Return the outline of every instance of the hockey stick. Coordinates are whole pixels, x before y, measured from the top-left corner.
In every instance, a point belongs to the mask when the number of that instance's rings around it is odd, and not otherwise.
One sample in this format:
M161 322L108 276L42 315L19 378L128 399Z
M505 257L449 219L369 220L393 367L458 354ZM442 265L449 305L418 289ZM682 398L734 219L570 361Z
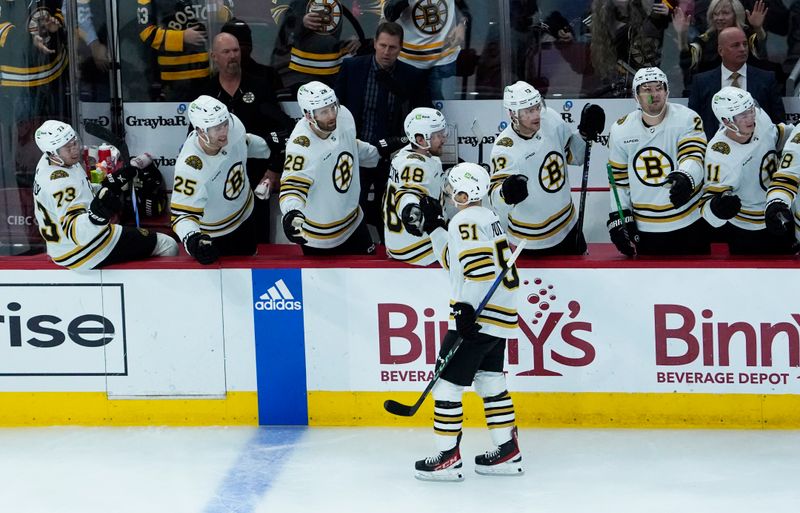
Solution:
M128 166L130 163L130 155L128 146L123 137L119 137L107 128L93 121L84 121L84 128L87 133L101 140L110 144L118 149L123 162ZM134 212L136 227L140 228L140 220L136 198L134 185L130 183L131 193L131 199L132 207Z
M628 239L633 245L635 252L635 241L631 238L626 226L622 206L619 197L617 189L616 182L614 178L612 169L611 164L607 164L607 170L610 186L614 197L617 210L621 224L622 229Z
M579 214L577 223L576 244L579 244L583 231L584 218L588 186L589 168L589 164L591 152L592 142L590 139L586 144L584 155L583 171L579 207Z
M394 415L409 417L414 415L418 410L439 379L443 371L447 366L462 343L464 338L459 335L449 352L445 355L429 383L416 402L412 405L405 405L391 399L384 401L384 407L386 411ZM489 290L477 308L475 314L477 318L487 304L498 287L514 264L524 248L527 241L523 238L509 259L505 267L492 284Z

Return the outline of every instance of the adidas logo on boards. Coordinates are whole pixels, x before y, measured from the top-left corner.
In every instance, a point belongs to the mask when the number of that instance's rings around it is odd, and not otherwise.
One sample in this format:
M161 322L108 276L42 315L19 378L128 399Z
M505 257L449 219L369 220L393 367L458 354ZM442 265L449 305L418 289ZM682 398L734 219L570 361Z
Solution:
M254 304L254 309L263 311L282 310L302 310L302 302L296 300L282 279L280 279L264 293L259 298Z

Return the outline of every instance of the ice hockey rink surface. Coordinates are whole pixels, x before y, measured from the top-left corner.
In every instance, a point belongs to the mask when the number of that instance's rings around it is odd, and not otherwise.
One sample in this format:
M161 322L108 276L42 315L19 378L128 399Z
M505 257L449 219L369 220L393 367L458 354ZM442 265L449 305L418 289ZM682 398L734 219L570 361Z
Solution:
M453 511L461 513L514 512L559 513L796 512L800 495L800 431L695 430L523 429L519 434L527 473L513 477L481 476L474 473L473 456L489 448L489 435L485 429L465 429L461 448L466 480L459 483L422 482L413 478L413 461L433 453L433 441L430 429L234 427L208 428L103 428L57 427L0 430L0 485L2 489L0 511L8 513L254 513L329 512L368 513Z

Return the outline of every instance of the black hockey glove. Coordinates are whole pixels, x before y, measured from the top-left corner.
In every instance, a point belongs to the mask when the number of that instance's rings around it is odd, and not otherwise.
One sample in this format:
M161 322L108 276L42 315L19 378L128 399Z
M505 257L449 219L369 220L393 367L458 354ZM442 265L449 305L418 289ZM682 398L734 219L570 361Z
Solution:
M458 334L465 339L472 339L476 337L481 327L477 322L477 316L474 308L471 304L463 302L453 304L452 309Z
M440 203L437 199L426 195L420 201L419 206L422 212L423 220L422 231L429 235L438 228L442 228L447 229L447 223L442 212L442 207Z
M305 219L304 214L298 210L293 210L284 215L282 222L283 229L286 236L291 242L298 244L304 244L308 241L303 236L302 226Z
M198 232L194 232L188 236L184 242L184 245L188 253L196 259L201 265L209 265L215 262L219 258L219 253L216 247L214 246L213 241L209 235Z
M412 203L403 208L401 215L401 219L404 229L410 234L419 237L423 236L423 226L424 222L422 209L418 204Z
M407 137L403 136L393 136L378 140L376 144L376 147L380 156L387 159L396 151L407 145L409 141Z
M788 205L778 200L774 200L767 205L765 213L765 222L767 230L772 234L778 236L784 236L789 233L793 226L792 219L792 214Z
M694 188L692 180L687 174L679 171L673 171L666 177L666 183L671 184L669 195L671 201L675 208L678 208L684 205L688 202L692 195Z
M528 192L527 185L528 177L520 174L516 174L507 177L503 182L501 188L501 195L506 203L507 204L512 205L517 204L525 200L528 196Z
M138 168L130 165L126 165L117 171L107 174L100 185L111 190L115 195L120 196L123 191L127 191L129 189L129 185L137 175Z
M726 191L721 194L715 195L710 201L710 207L711 211L717 218L727 220L732 218L741 210L741 201L739 197L729 191Z
M598 105L588 103L583 106L580 121L578 127L579 132L585 141L595 141L598 135L603 131L605 123L605 113L602 107Z
M636 253L636 245L639 241L638 230L631 211L627 209L623 211L624 223L620 220L618 212L613 212L609 214L609 220L607 223L611 240L619 251L627 256L634 256Z
M92 223L96 225L105 225L109 224L111 217L121 209L121 202L118 196L111 191L108 187L102 187L91 203L88 212L89 218Z
M385 3L384 15L388 21L395 21L399 18L405 8L406 9L409 5L409 0L391 0Z

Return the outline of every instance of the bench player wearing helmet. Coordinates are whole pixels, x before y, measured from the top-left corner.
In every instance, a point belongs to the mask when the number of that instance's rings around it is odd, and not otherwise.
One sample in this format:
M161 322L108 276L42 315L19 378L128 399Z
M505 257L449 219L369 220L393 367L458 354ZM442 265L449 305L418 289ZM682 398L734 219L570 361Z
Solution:
M129 165L107 176L95 195L80 161L81 145L77 134L69 124L49 119L37 129L34 138L43 155L37 165L33 188L36 221L40 232L46 243L48 254L56 264L73 269L93 269L116 263L156 256L177 256L177 244L169 236L142 229L124 227L110 222L121 206L120 194L130 187L130 181L136 176L136 169Z

